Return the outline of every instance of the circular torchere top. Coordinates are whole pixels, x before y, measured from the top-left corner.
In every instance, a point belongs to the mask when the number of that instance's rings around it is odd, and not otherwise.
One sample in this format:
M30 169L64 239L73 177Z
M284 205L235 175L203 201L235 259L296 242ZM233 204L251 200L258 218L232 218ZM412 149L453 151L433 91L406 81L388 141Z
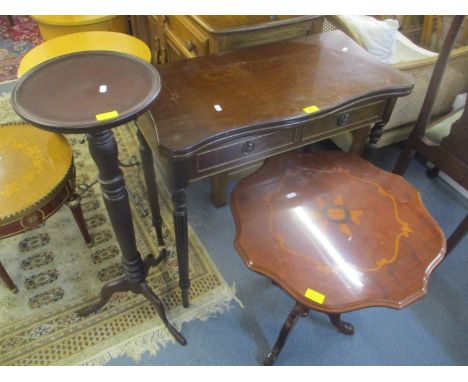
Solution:
M231 204L237 231L235 246L247 266L252 270L271 278L298 301L316 310L332 313L339 313L374 306L382 306L400 309L425 295L429 274L444 257L445 243L443 232L425 208L416 189L403 178L384 171L354 155L336 151L324 151L311 154L288 153L268 159L260 170L241 181L232 194Z
M105 51L87 51L62 56L42 63L20 78L13 92L12 99L13 108L24 119L34 125L50 131L65 133L80 133L100 130L115 127L131 120L144 112L158 96L161 86L159 74L150 64L136 57L122 53Z

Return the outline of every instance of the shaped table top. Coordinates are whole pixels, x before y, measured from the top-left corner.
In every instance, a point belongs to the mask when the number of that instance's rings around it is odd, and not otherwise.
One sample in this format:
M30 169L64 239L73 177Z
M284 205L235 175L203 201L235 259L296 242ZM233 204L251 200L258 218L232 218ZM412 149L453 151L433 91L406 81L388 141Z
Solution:
M364 100L401 96L409 93L415 83L411 76L377 60L341 31L335 31L310 36L176 62L156 66L163 84L161 94L150 108L155 120L161 153L166 156L186 154L205 144L224 136L247 131L265 125L308 121L319 115L328 113L341 106ZM311 114L302 109L315 105L318 110Z
M271 278L298 301L319 311L332 312L343 312L371 306L383 306L399 309L425 295L429 274L443 258L445 251L444 234L424 206L416 189L403 178L381 170L357 156L337 151L321 151L311 154L289 153L270 158L257 172L241 181L232 194L231 204L237 231L235 246L248 268Z

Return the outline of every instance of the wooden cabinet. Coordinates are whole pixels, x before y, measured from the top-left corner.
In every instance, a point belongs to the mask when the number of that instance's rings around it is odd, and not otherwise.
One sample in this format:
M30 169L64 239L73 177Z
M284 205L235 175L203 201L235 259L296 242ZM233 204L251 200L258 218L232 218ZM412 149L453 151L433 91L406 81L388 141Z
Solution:
M163 63L187 59L214 53L300 37L316 32L320 20L318 16L193 16L166 16L152 15L150 16L131 16L132 28L135 35L146 42L150 46L153 56L153 63Z

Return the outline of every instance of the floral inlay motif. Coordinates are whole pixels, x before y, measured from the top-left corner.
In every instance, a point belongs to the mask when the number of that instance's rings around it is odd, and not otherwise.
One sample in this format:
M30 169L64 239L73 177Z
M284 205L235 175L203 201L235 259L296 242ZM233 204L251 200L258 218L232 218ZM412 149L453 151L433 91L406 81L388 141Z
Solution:
M315 218L320 221L322 225L326 226L330 223L337 224L341 232L349 238L352 238L352 223L359 225L360 223L360 218L363 212L359 209L348 209L345 205L342 195L338 195L334 198L333 203L329 203L321 197L318 198L314 201L318 209L312 212Z

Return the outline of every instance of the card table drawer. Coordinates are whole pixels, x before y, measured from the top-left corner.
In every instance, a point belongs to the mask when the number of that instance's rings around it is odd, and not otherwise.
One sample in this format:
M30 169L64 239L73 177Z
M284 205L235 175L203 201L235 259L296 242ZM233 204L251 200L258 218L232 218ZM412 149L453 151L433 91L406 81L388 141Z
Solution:
M332 131L335 134L339 134L340 130L347 131L355 129L375 122L381 119L387 103L387 101L379 101L367 105L349 108L318 119L310 124L310 125L304 128L302 139L304 142L317 140L324 136L329 136Z
M250 137L239 138L226 142L221 145L203 151L196 156L196 170L201 173L206 171L210 171L216 168L226 168L250 162L272 154L272 152L283 150L295 144L296 129L286 129Z

